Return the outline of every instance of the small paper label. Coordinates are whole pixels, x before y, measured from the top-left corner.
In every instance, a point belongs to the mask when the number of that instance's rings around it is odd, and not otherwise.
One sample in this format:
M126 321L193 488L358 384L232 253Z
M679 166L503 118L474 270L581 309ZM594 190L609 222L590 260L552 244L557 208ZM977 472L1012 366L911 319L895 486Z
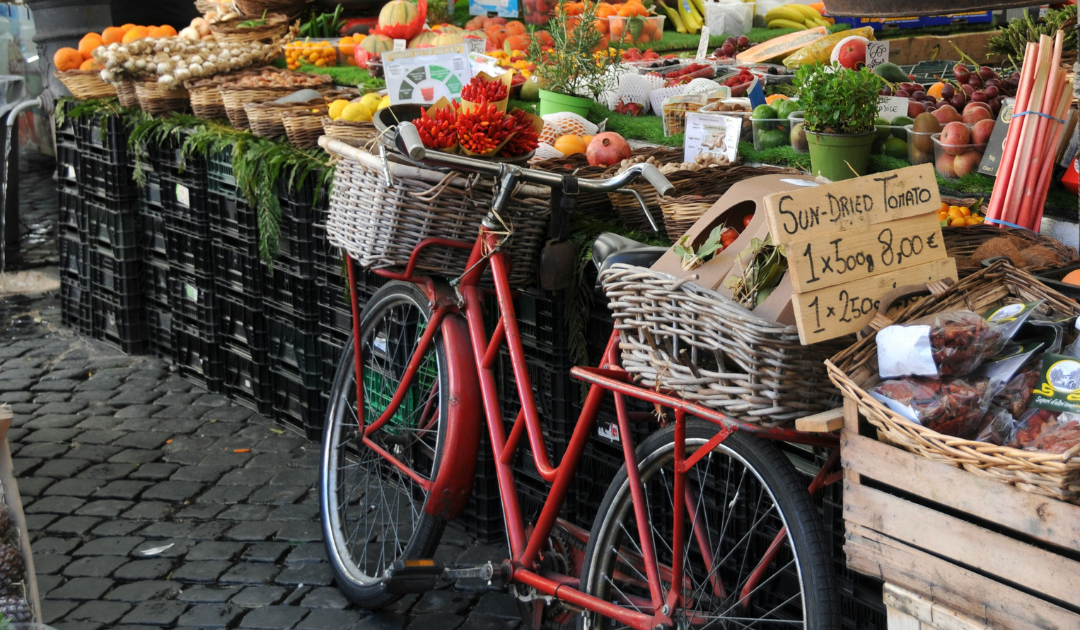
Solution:
M482 54L485 52L486 46L486 40L478 38L465 38L464 42L469 53Z
M879 116L887 120L891 120L899 116L906 116L908 111L909 99L905 97L883 97L879 100L878 109Z
M407 46L407 41L403 39L393 39L393 51L395 52L402 51L406 50Z
M866 67L873 68L883 63L888 62L890 50L890 43L887 39L883 41L872 41L868 42L866 50Z
M190 207L190 193L188 188L178 183L175 188L175 195L177 202L186 207Z
M185 297L193 301L198 301L199 292L197 288L190 285L184 284L184 293Z
M709 46L709 34L710 30L708 26L703 26L701 32L696 54L695 61L700 62L704 61L707 54L707 50Z
M1028 407L1060 412L1080 413L1080 361L1075 357L1064 355L1047 353L1043 359L1041 377L1034 391Z
M597 431L599 436L611 441L618 443L621 443L619 429L616 423L599 424Z
M67 171L66 179L77 179L75 168L71 165L67 165Z

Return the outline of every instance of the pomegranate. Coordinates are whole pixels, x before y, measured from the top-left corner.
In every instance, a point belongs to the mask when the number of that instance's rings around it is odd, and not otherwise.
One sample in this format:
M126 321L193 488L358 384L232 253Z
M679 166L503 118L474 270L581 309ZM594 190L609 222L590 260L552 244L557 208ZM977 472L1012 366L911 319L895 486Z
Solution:
M831 57L831 61L838 62L841 66L851 69L857 69L865 65L866 61L866 51L868 40L865 38L857 36L850 36L841 40L834 48Z
M613 132L605 132L595 136L589 144L586 151L587 162L592 166L598 166L609 167L620 162L621 160L630 158L631 149L628 143L620 134Z

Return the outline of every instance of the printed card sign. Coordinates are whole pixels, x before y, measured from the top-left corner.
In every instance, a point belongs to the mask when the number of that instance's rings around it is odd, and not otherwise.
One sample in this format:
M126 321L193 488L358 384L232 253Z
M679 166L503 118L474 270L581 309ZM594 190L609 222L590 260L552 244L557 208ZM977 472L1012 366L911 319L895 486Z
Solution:
M710 32L709 26L703 26L701 30L699 42L695 58L695 61L700 62L704 61L708 51Z
M736 117L710 113L691 112L686 114L686 123L684 145L684 161L693 161L699 154L706 153L718 156L724 156L733 163L737 158L742 119Z
M890 47L888 39L883 41L872 41L868 42L866 50L866 67L873 68L884 63L888 62Z
M391 104L412 103L431 104L442 98L455 99L459 98L462 88L472 77L472 70L465 44L415 49L383 54L385 76Z

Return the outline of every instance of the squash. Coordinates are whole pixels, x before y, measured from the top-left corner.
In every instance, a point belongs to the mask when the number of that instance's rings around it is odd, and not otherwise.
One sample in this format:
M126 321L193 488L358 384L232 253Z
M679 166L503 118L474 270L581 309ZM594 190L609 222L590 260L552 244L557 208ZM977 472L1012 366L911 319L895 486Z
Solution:
M377 24L381 27L389 27L393 26L406 25L413 21L418 15L418 11L416 6L407 0L390 0L380 11Z
M408 43L408 48L416 48L431 47L434 40L441 35L437 31L423 31L411 39Z
M85 60L83 56L78 50L68 47L58 49L54 56L53 61L57 71L61 72L79 69L82 64Z
M364 69L368 68L368 62L378 58L382 53L392 51L393 49L393 39L385 35L377 34L371 34L366 37L358 44L354 45L354 56L357 66Z

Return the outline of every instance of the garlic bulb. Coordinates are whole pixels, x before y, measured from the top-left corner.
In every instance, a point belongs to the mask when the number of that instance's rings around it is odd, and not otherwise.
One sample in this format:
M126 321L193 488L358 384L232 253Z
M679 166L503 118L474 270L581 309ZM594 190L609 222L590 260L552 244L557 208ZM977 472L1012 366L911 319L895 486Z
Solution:
M159 77L158 82L162 84L168 85L175 82L174 76L166 74Z

